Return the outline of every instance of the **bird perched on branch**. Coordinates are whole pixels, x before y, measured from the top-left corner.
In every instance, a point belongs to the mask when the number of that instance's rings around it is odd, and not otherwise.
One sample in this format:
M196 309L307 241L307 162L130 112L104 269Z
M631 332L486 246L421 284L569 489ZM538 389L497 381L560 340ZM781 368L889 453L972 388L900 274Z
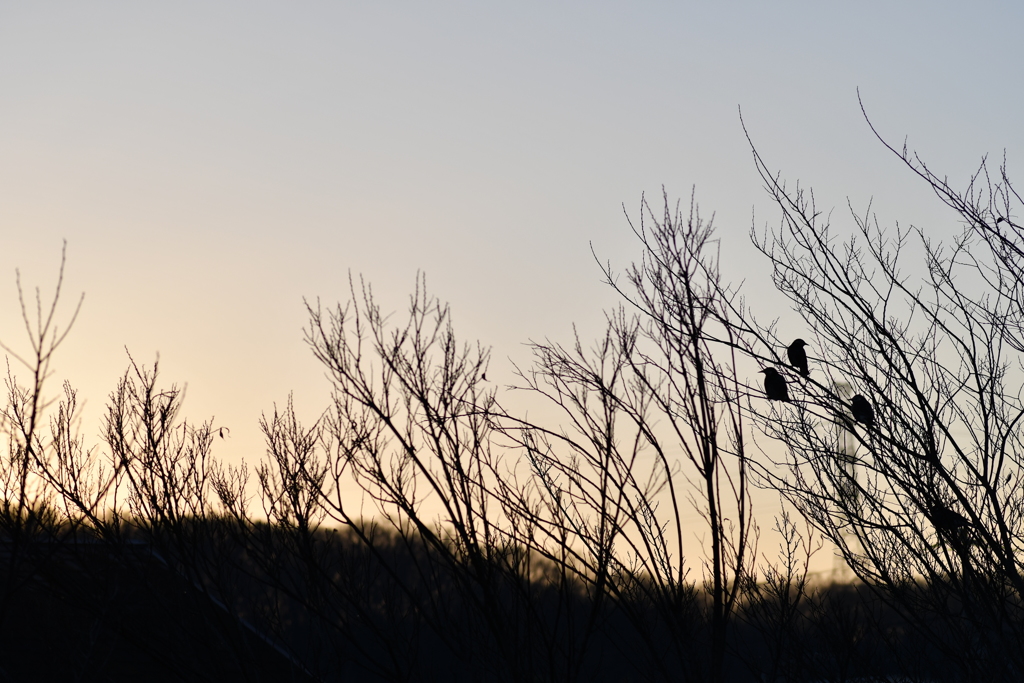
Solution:
M768 367L759 372L765 374L764 385L765 393L768 399L788 402L789 398L786 380L778 372L774 367Z
M852 397L851 406L851 411L853 416L856 421L864 424L869 427L873 427L875 422L874 410L872 404L862 395L858 394Z
M808 361L806 353L804 349L806 342L798 338L790 344L787 350L787 354L790 364L799 371L803 377L809 377Z
M929 507L926 515L938 531L956 531L962 528L975 526L970 520L940 503L937 503Z

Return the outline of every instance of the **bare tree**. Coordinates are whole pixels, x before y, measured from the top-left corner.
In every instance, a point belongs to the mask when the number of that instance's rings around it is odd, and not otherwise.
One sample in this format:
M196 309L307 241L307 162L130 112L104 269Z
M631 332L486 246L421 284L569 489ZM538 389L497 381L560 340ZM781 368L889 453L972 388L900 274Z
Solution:
M269 457L257 470L261 504L276 542L262 546L285 571L272 571L270 560L262 562L275 587L353 649L368 669L391 680L407 680L437 665L425 653L441 649L451 659L443 667L504 680L572 680L581 676L581 651L586 645L587 621L579 634L574 608L550 599L552 580L570 604L576 599L566 573L541 562L522 542L522 529L513 530L515 513L502 498L503 460L493 443L493 390L483 383L489 352L458 343L447 307L428 294L422 277L410 301L407 320L395 325L383 314L368 287L351 285L351 301L330 311L310 305L307 342L326 369L334 389L334 405L308 428L301 425L291 404L262 421ZM217 487L243 527L258 532L255 519L242 503L242 476ZM361 572L372 565L374 577Z
M69 531L67 520L40 473L52 455L52 443L48 438L46 411L54 401L45 395L46 383L52 374L51 364L55 353L67 337L77 317L84 299L82 295L66 323L59 321L58 311L64 280L66 242L62 249L55 291L49 302L45 303L40 288L35 288L34 311L26 298L19 271L16 278L22 318L31 353L20 354L3 341L0 345L8 355L7 385L7 401L0 415L0 429L6 441L5 452L0 460L0 533L4 547L6 572L0 610L0 626L4 622L10 601L21 582L29 580L33 574L32 563L46 560L25 555L29 545L36 539L52 540ZM28 371L29 382L21 384L9 365L11 357Z
M936 243L921 229L884 229L870 212L852 213L853 236L840 236L806 189L787 186L754 149L754 160L769 193L782 212L780 227L752 238L771 265L775 283L803 319L813 350L810 377L790 376L792 403L768 403L752 388L751 416L763 432L784 446L784 453L767 445L759 476L778 490L837 547L856 575L886 598L942 652L958 678L993 680L1020 677L1024 663L1020 552L1024 498L1018 484L1024 452L1019 436L1023 413L1021 361L1021 231L1012 214L1021 203L1003 167L996 181L989 178L984 161L964 192L957 192L905 148L896 152L955 213L964 230L948 244ZM750 354L764 361L777 360L788 342L744 310L734 332ZM859 397L854 404L840 388L846 382ZM851 433L857 445L854 455L841 443Z
M528 390L539 393L561 408L567 427L547 427L507 418L505 432L525 452L536 479L519 494L517 515L538 531L536 551L573 569L591 588L592 601L609 598L626 613L646 644L649 666L665 679L724 680L728 628L754 555L756 536L750 502L741 387L736 368L735 343L730 343L729 302L735 295L721 279L711 223L702 220L694 202L686 216L666 201L663 217L657 218L644 201L640 225L631 226L642 247L642 258L619 278L608 264L603 268L607 281L629 306L609 314L606 335L590 350L578 340L572 348L551 342L535 343L536 369L520 372ZM684 547L689 545L683 516L692 508L701 516L707 537L705 556L700 563L703 592L696 588Z

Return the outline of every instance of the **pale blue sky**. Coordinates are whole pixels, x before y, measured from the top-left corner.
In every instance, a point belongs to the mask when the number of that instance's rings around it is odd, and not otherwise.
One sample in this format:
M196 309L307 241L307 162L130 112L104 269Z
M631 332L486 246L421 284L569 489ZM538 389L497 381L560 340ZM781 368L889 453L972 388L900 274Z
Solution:
M612 299L602 286L587 245L624 266L637 253L620 210L623 202L634 214L642 192L688 198L693 184L705 213L715 212L733 269L762 291L767 280L764 264L753 258L746 239L753 215L760 226L777 219L756 176L737 116L738 104L764 157L788 178L810 184L841 218L847 197L860 208L872 197L883 222L915 223L940 236L956 228L937 204L872 137L857 108L857 86L879 129L895 142L908 142L954 181L966 178L982 154L1009 155L1011 172L1024 154L1022 8L1019 3L858 2L568 3L0 2L0 338L20 344L12 270L20 266L28 283L51 284L63 237L69 241L68 291L88 293L82 318L56 365L56 378L74 380L96 411L126 365L125 344L143 362L160 352L167 380L189 383L188 413L197 419L214 415L234 433L219 453L231 458L262 453L256 418L294 389L298 405L311 415L327 396L326 383L301 341L304 295L334 302L345 296L347 271L366 275L387 307L400 309L419 269L438 296L451 302L462 335L495 346L494 379L511 381L505 356L527 361L521 341L547 336L567 340L574 320L593 333Z

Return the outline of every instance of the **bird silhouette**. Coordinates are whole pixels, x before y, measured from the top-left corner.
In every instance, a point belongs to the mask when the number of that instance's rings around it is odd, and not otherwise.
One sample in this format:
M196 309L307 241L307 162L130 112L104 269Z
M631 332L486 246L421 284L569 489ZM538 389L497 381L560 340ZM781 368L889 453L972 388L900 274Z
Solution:
M804 349L806 342L798 338L790 344L787 349L787 353L790 364L799 371L802 376L809 377L808 361L806 353Z
M764 385L765 393L768 399L788 402L789 398L786 380L778 372L774 367L769 367L764 369L760 372L765 374Z
M973 523L970 520L940 503L937 503L929 507L927 514L928 517L937 530L942 531L956 531L961 528L966 527L973 527Z
M875 422L874 410L870 401L862 395L858 394L852 397L851 406L852 415L856 421L864 424L869 427L873 427Z

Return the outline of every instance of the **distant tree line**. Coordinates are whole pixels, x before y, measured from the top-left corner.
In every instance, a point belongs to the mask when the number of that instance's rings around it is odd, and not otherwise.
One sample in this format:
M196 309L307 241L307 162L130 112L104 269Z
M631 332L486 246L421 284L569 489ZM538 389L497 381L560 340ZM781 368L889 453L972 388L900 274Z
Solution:
M719 269L719 240L693 200L685 212L667 199L657 213L645 202L632 228L641 257L622 273L602 264L605 280L622 298L598 340L532 342L533 364L518 369L517 387L555 409L549 422L515 412L487 376L489 351L457 339L448 308L418 279L403 320L386 314L363 281L350 279L350 299L334 307L309 302L306 342L332 381L333 401L319 417L303 423L289 400L261 419L266 457L230 466L212 455L222 427L184 418L179 388L160 384L157 367L132 362L106 404L102 444L87 445L78 430L78 400L72 386L50 399L51 361L78 313L58 321L64 265L50 306L19 291L32 354L14 354L0 427L7 446L0 468L0 536L3 542L0 634L16 628L20 596L58 556L88 547L144 548L211 605L207 620L224 639L240 677L271 680L270 670L253 666L249 634L259 634L311 680L696 681L998 681L1024 678L1021 552L1024 539L1021 422L1024 412L1024 231L1016 214L1022 201L1002 166L993 174L985 161L960 192L905 148L890 150L952 210L963 229L951 243L936 243L921 229L883 228L873 215L852 213L853 233L837 233L808 190L784 183L751 145L756 167L781 216L776 228L750 231L776 285L804 324L797 331L756 315ZM814 584L808 578L809 562L822 537L834 545L857 579L853 584ZM755 486L779 492L789 511L770 521L783 545L766 553L750 496ZM163 645L172 649L201 636L179 615L181 629ZM693 510L701 516L701 541L683 521ZM82 677L94 675L92 660L82 659Z

